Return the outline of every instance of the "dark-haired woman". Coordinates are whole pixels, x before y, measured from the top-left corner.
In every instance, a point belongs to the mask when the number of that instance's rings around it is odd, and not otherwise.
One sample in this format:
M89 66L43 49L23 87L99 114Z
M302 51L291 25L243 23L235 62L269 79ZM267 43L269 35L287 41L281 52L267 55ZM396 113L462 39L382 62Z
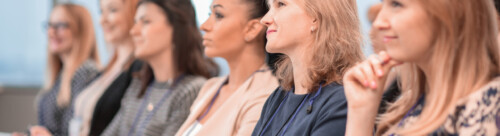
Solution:
M278 88L278 83L277 78L273 76L272 71L266 63L265 38L265 26L258 22L268 10L264 0L214 0L211 6L212 13L207 21L202 24L201 28L205 33L203 42L206 55L210 57L222 57L228 62L230 69L230 74L224 77L212 78L204 85L198 97L191 108L191 113L186 121L176 135L179 136L199 136L203 135L230 136L247 136L251 134L260 116L260 113L265 102L274 89Z
M135 47L134 56L146 63L141 71L136 74L123 99L121 109L112 122L106 129L102 135L110 136L115 135L123 136L152 135L174 135L185 120L189 114L189 110L201 87L212 74L210 70L215 69L203 55L201 44L201 35L198 30L196 25L194 9L190 0L144 0L139 3L135 18L135 24L130 32L133 38Z

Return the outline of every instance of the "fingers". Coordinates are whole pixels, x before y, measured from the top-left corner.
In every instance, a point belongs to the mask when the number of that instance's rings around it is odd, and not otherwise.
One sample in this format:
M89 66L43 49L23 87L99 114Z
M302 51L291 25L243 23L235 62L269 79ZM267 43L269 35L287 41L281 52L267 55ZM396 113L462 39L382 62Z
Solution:
M402 64L402 62L400 62L391 58L385 51L381 51L379 54L379 60L381 61L381 65L380 70L382 73L381 75L387 75L387 71L388 73L392 68L392 67ZM382 77L384 76L379 76Z
M373 72L373 67L370 61L366 61L361 64L360 69L364 75L365 78L364 79L365 82L368 82L368 85L365 85L365 87L370 87L368 88L375 89L377 87L376 80L377 79L374 70Z

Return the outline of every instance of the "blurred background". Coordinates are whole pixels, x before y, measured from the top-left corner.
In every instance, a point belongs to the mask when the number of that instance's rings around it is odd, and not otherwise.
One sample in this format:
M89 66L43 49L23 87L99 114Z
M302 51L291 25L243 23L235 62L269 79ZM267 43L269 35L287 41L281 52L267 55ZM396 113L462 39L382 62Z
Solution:
M99 51L103 65L106 65L111 53L104 41L101 27L99 23L100 14L99 7L99 0L4 0L0 6L0 132L25 131L29 124L36 126L37 122L34 104L35 97L43 84L46 68L47 38L44 26L48 19L51 10L54 4L60 2L70 2L82 5L88 8L92 15L98 42ZM366 14L370 6L381 0L357 0L359 16L361 20L362 31L365 39L364 50L365 55L373 54L368 38L368 32L371 25L368 21ZM208 18L209 8L212 0L192 0L196 9L198 24L202 23ZM222 76L229 72L226 62L220 58L216 58L216 62L220 65Z

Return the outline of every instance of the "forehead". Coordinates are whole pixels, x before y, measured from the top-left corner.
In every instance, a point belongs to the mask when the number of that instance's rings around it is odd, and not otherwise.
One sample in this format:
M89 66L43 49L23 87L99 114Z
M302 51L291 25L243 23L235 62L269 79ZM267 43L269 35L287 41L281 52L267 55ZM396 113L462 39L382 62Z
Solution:
M125 2L122 0L100 0L100 2L101 6L105 6L118 4L122 4Z
M153 3L147 2L145 3L143 3L140 5L139 6L136 14L139 15L135 17L138 18L145 15L152 16L164 15L163 13L164 11L157 5Z
M211 8L219 7L225 9L239 9L243 7L247 7L248 4L244 2L246 0L214 0L212 3Z
M61 6L58 6L54 8L51 14L50 19L52 21L69 21L69 17L67 12L65 8Z

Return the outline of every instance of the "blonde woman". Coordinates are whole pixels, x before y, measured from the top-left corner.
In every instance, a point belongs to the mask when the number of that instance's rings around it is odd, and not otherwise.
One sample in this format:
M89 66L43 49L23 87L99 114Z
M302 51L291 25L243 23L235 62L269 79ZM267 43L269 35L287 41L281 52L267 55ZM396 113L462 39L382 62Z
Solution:
M344 135L347 111L347 103L344 93L342 79L345 71L356 63L362 60L360 28L355 0L269 0L270 10L264 17L261 22L267 26L267 36L268 40L266 50L273 53L281 53L286 54L277 67L277 77L281 81L280 86L268 99L263 108L260 119L253 132L252 136L287 135L308 135L321 136Z
M496 38L497 30L496 17L492 0L466 0L458 2L453 0L385 0L382 9L373 26L384 36L383 42L387 52L381 52L378 57L372 57L349 70L344 79L346 96L349 104L348 110L347 135L373 135L374 122L378 122L376 135L499 135L500 89L500 66L499 49ZM383 92L382 87L388 72L391 68L402 63L400 69L402 94L399 99L392 103L386 112L380 116L380 120L376 121L378 107Z
M84 7L72 4L61 4L54 7L48 25L49 49L48 56L48 68L49 72L47 88L38 96L37 101L38 117L40 126L31 127L31 135L46 134L51 133L55 135L68 135L68 128L69 122L73 114L72 106L75 98L80 92L98 73L97 66L99 63L99 58L97 52L95 35L90 14Z
M100 135L111 121L118 111L120 107L121 100L125 93L125 91L129 85L132 78L132 73L140 68L140 61L135 61L133 56L134 46L132 38L129 33L134 23L133 19L137 5L138 0L100 0L101 17L100 22L103 29L105 39L108 44L114 50L110 61L106 67L101 72L97 78L85 89L78 96L75 101L74 115L70 125L70 135L80 135L84 136L89 135Z

